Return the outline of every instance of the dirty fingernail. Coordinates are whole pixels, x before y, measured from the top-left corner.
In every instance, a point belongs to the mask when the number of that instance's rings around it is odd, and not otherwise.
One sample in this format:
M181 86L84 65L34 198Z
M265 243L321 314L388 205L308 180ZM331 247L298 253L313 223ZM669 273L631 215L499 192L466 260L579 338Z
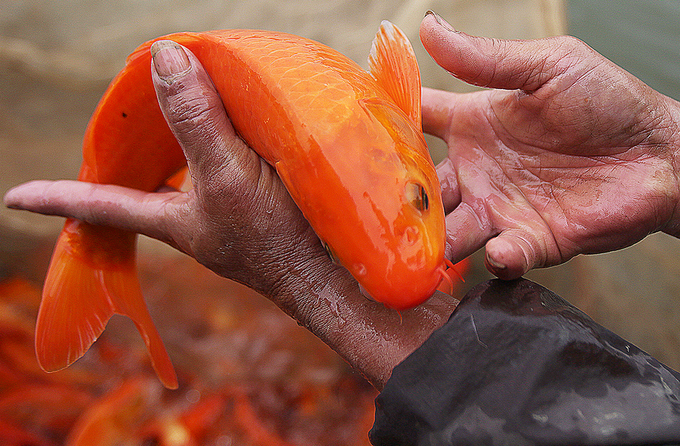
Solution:
M453 32L457 32L450 24L443 19L440 15L435 12L431 10L428 10L425 16L432 15L435 19L438 24L447 30Z
M497 271L501 271L507 268L508 267L504 264L492 258L492 257L487 251L485 259L488 265L490 265L493 269Z
M191 67L189 59L186 53L180 45L172 41L166 40L161 40L153 43L151 47L151 52L155 69L161 79L170 85L175 77L188 71Z

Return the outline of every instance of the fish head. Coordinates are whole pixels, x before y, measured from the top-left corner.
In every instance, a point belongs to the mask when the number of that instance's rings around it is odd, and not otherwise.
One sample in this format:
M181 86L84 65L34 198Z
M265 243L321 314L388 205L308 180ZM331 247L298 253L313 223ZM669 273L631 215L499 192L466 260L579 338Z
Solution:
M375 185L364 193L365 207L373 213L364 221L374 221L373 225L365 228L370 237L361 260L353 265L345 265L359 282L370 297L392 308L400 310L411 308L425 301L432 295L443 278L445 241L445 221L439 181L422 132L400 109L386 101L366 101L363 105L371 114L383 137L377 138L380 161L370 173Z

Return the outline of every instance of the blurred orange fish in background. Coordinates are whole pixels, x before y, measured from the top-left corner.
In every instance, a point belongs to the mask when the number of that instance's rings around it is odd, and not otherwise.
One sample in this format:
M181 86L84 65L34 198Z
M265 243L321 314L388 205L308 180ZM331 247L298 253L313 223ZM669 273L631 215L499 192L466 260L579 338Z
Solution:
M287 446L294 445L369 445L367 433L373 421L375 390L328 347L293 321L270 302L245 287L219 277L187 257L164 259L142 255L139 261L141 283L154 314L158 315L168 347L176 361L181 391L166 391L155 378L144 345L138 338L130 336L130 322L120 316L110 320L115 330L108 330L80 361L60 373L48 374L40 369L34 355L33 332L41 291L35 284L15 274L0 281L0 443L4 446L110 446L124 444L168 446L225 445Z
M445 224L438 179L421 131L420 78L414 53L405 35L387 21L382 23L369 57L370 74L349 59L324 45L297 36L263 31L240 30L174 34L165 37L190 48L206 68L221 95L228 113L239 135L275 168L285 185L333 259L348 269L371 297L395 309L407 309L427 300L443 280L451 281L444 257ZM41 368L50 371L62 369L82 356L103 331L112 314L126 315L136 324L149 351L153 367L166 388L179 386L173 366L144 302L136 271L136 234L67 219L56 245L45 283L36 328L36 351ZM185 165L185 158L159 110L150 76L150 41L131 54L124 69L112 82L96 109L86 132L79 180L125 186L148 191L156 190Z

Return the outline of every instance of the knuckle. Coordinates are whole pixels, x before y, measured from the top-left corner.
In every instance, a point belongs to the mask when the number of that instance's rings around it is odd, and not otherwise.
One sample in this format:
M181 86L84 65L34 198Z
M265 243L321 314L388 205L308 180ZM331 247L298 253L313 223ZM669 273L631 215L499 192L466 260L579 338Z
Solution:
M205 91L198 84L185 89L169 99L168 107L166 115L169 123L177 133L181 135L185 134L190 135L204 129L212 128L211 124L214 122L222 105L219 100L210 95L205 94Z
M554 37L556 44L555 46L557 50L556 54L558 58L571 57L569 58L583 59L593 55L594 50L581 40L573 36L564 35L566 36L560 36Z
M219 204L221 208L237 209L243 206L243 203L250 203L256 201L257 194L263 190L260 184L263 170L267 169L265 162L255 152L251 150L238 138L229 143L225 142L221 156L197 161L200 169L203 173L203 180L195 186L201 203L206 206Z
M557 36L556 38L560 45L567 49L576 50L583 50L589 47L580 39L576 37L568 35Z

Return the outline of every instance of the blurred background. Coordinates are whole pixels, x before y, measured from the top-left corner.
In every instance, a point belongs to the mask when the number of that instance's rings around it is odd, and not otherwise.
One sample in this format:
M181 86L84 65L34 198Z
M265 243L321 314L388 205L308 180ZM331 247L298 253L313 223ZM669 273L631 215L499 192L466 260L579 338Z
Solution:
M88 444L83 436L105 423L92 413L102 413L128 429L109 429L132 444L363 444L371 423L373 391L338 358L262 298L203 270L189 259L151 240L141 239L140 268L148 303L185 385L171 398L145 377L149 367L132 323L115 318L95 349L71 371L45 376L32 361L32 331L40 286L61 220L0 208L0 405L0 432L13 432L27 444ZM80 146L85 126L109 80L122 68L126 55L145 40L175 31L239 28L260 28L294 33L326 43L363 65L380 20L388 19L403 29L414 44L425 86L467 93L473 88L455 80L433 63L418 40L418 26L426 10L431 8L463 32L501 38L524 39L563 34L575 35L656 89L680 100L680 2L672 0L405 0L240 0L2 0L0 10L0 193L21 182L36 179L75 178L81 161ZM632 247L613 253L578 257L560 266L531 272L528 277L559 293L608 328L632 341L675 369L680 369L680 241L658 233ZM473 257L465 288L487 279L479 253ZM429 138L433 157L438 161L445 155L443 143ZM34 407L51 408L53 415L29 415ZM116 397L125 411L105 410ZM16 401L26 401L25 415L17 415ZM237 414L241 424L223 420L224 414ZM123 416L135 409L135 423ZM46 395L55 395L53 405L45 404ZM141 403L129 395L143 395Z

